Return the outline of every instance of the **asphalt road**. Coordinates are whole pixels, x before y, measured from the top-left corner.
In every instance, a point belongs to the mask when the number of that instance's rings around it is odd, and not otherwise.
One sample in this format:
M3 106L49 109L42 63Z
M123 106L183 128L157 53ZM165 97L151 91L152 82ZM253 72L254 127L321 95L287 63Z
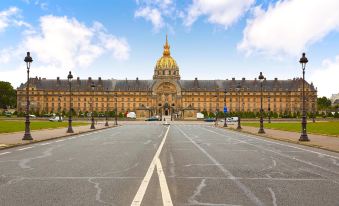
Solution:
M238 205L339 205L339 154L297 145L264 139L254 136L216 128L206 125L184 124L178 122L167 127L158 123L134 124L61 139L44 142L0 151L0 205L68 205L140 205L144 206L179 205L208 205L215 206Z

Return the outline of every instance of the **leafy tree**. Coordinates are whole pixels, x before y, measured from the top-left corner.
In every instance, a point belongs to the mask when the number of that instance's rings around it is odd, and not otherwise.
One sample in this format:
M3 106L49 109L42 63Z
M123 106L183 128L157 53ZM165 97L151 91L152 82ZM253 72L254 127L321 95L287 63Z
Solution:
M319 110L325 110L330 108L331 106L331 100L324 96L320 98L317 98L317 106Z
M8 82L0 81L0 107L4 109L7 109L8 107L15 108L16 106L16 92L13 88L11 84Z

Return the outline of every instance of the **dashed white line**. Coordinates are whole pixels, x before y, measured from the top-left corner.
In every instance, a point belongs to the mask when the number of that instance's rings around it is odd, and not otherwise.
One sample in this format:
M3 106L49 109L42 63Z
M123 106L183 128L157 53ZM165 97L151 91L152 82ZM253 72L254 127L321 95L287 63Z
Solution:
M27 147L18 149L17 151L21 151L26 150L34 147L32 145L31 147Z
M42 146L51 144L53 142L48 142L44 143L39 144Z
M65 139L61 139L61 140L54 141L57 143L57 142L61 142L65 141Z
M4 153L0 153L0 155L3 155L11 153L12 152L2 152Z

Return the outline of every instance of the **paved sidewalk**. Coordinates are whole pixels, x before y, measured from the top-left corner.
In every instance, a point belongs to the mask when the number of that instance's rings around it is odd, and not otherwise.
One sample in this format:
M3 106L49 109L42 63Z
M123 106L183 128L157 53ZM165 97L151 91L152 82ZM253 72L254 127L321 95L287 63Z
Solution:
M90 123L89 125L81 126L77 126L73 127L74 133L66 133L67 129L67 127L59 128L55 129L51 129L35 130L31 131L32 136L34 140L32 141L24 141L22 140L24 133L24 131L20 132L8 133L0 134L0 149L1 149L14 146L28 144L34 142L38 142L46 140L52 139L79 134L102 129L107 128L109 128L104 126L106 122L99 122L95 125L96 129L90 129ZM109 127L113 127L113 122L109 122Z
M308 136L310 140L309 142L302 142L298 141L301 133L285 131L280 130L276 130L264 128L265 132L265 134L258 134L258 132L259 128L256 127L242 126L242 132L249 133L268 138L289 142L315 147L332 151L339 152L339 139L338 137L334 137L321 135L312 134L308 134ZM227 126L229 127L227 128L236 130L236 128L237 124L232 124ZM219 123L219 127L222 127L223 123Z

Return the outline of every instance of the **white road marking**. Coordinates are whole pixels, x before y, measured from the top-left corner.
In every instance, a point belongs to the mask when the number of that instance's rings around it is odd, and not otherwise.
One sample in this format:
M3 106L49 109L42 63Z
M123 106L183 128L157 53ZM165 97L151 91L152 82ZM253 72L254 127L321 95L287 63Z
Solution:
M60 142L66 141L64 140L66 139L63 139L55 141L55 143Z
M164 144L168 134L170 127L169 125L164 136L152 161L146 173L145 177L144 177L140 186L131 204L131 206L140 206L144 196L149 183L151 178L158 159ZM170 195L169 194L165 194L168 195L170 198ZM168 186L166 185L165 185L166 187ZM164 195L163 193L162 195Z
M313 163L309 161L299 159L293 156L290 156L273 150L264 148L264 147L256 145L258 144L253 144L249 142L242 140L237 139L237 141L242 142L246 144L250 145L263 150L268 151L286 158L294 160L311 166L319 168L325 171L339 175L339 173L330 169L323 167L319 165ZM225 136L226 135L222 134L215 132L215 131L204 128L205 130L216 134L221 136ZM228 138L234 139L236 139L232 137L230 137ZM332 181L334 182L338 184L339 184L338 182Z
M255 135L246 135L239 132L227 131L234 134L239 134L244 137L248 137L262 141L283 146L292 148L297 149L304 151L305 151L316 154L325 156L337 159L339 159L339 157L334 156L330 155L315 151L310 150L303 148L301 148L299 147L286 144L273 141L269 140L262 139L254 136Z
M27 147L16 150L18 151L26 150L32 148L33 148L33 146L29 147Z
M163 204L165 206L173 206L173 205L170 194L166 180L162 167L161 163L159 158L157 158L156 162L156 166L159 179L160 187L162 196Z
M4 153L0 153L0 155L3 155L11 153L12 152L2 152Z
M193 145L194 145L211 160L219 169L237 185L239 189L241 189L250 200L256 205L260 206L264 205L264 203L256 197L254 193L242 183L237 179L236 179L234 175L229 171L205 150L183 131L181 128L177 127L180 132L189 140L191 141Z
M39 144L42 146L51 144L53 142L48 142L44 143Z

